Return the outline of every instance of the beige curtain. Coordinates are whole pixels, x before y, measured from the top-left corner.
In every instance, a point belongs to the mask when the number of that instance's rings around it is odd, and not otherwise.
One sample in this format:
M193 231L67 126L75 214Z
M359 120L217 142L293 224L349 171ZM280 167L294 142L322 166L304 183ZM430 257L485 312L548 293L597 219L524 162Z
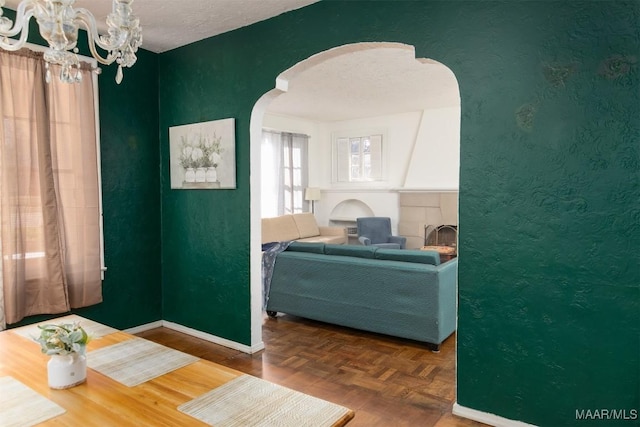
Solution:
M71 309L101 302L101 277L98 186L92 78L86 71L82 84L65 84L58 81L56 68L52 68L51 82L46 84L44 63L39 54L22 51L16 53L0 52L0 160L0 209L4 307L6 323L14 323L29 315L67 312Z

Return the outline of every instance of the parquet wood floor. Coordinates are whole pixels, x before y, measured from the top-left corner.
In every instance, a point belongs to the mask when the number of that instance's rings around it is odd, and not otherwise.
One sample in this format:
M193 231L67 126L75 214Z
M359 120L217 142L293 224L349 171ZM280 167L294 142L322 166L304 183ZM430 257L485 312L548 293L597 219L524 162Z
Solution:
M280 314L275 320L265 317L263 328L264 351L251 355L224 347L165 328L157 328L137 335L156 342L273 382L351 408L356 414L348 427L417 427L477 427L485 425L452 415L451 411L455 398L455 335L443 342L440 353L434 353L419 343Z

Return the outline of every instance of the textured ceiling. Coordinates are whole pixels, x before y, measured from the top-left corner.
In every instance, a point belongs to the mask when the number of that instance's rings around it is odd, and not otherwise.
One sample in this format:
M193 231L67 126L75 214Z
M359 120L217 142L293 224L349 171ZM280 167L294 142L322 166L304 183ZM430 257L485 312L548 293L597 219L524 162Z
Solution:
M316 2L317 0L133 0L132 7L134 14L139 17L143 31L143 48L158 53L167 51L203 39L249 25ZM74 7L88 9L95 15L100 30L104 30L106 17L111 11L112 0L76 0ZM15 10L21 0L6 0L6 6Z
M288 91L276 98L268 107L268 112L283 115L290 115L320 121L331 121L370 117L460 105L458 85L454 74L445 66L437 62L429 60L416 60L414 50L403 44L396 47L380 47L358 51L354 51L325 60L305 70L288 81Z

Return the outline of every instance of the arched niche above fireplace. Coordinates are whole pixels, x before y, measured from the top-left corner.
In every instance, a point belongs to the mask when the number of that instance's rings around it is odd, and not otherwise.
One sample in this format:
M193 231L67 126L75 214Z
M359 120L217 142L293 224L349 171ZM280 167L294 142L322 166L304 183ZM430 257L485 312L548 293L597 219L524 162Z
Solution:
M374 212L367 204L360 200L354 199L347 199L337 204L330 213L330 221L350 221L354 223L358 217L374 216Z
M374 216L374 212L369 205L362 201L357 199L348 199L342 201L335 206L331 212L329 219L331 225L346 227L349 238L349 242L352 243L357 239L357 234L356 219L359 217L367 217Z

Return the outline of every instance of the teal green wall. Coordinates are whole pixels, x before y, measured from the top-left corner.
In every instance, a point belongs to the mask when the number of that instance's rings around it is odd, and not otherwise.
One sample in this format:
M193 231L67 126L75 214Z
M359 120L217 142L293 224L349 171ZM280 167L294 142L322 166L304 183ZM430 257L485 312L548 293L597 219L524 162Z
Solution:
M99 81L102 178L106 271L103 283L103 303L76 311L77 313L120 329L141 325L162 319L160 205L158 98L158 55L144 50L138 50L138 60L134 67L125 69L123 82L119 86L114 81L116 66L104 67Z
M487 60L465 52L470 64L479 67L468 76L455 69L461 84L462 106L458 368L458 402L465 406L544 426L597 425L632 425L629 420L576 420L576 410L613 409L631 411L640 409L640 196L639 183L640 113L638 61L640 50L640 3L636 2L529 3L474 12L475 19L488 29L474 47Z
M308 7L160 55L160 147L161 153L163 318L248 345L250 341L249 282L249 129L251 109L260 96L274 87L276 75L314 54L339 45L365 41L388 41L415 45L417 57L430 57L450 67L459 81L462 107L461 142L458 376L458 402L463 406L538 425L605 425L603 421L575 421L575 409L639 409L640 337L639 276L640 221L639 158L640 111L638 70L640 18L637 2L509 2L323 1ZM230 117L236 118L238 189L217 191L170 190L168 163L168 127ZM606 425L629 425L627 421L606 421Z
M245 344L250 343L249 240L249 117L255 98L256 89L248 86L252 62L241 50L224 52L224 37L207 41L215 47L202 43L160 55L160 129L162 200L162 247L163 319ZM235 118L236 132L237 189L211 190L171 190L170 185L168 127L225 118Z

